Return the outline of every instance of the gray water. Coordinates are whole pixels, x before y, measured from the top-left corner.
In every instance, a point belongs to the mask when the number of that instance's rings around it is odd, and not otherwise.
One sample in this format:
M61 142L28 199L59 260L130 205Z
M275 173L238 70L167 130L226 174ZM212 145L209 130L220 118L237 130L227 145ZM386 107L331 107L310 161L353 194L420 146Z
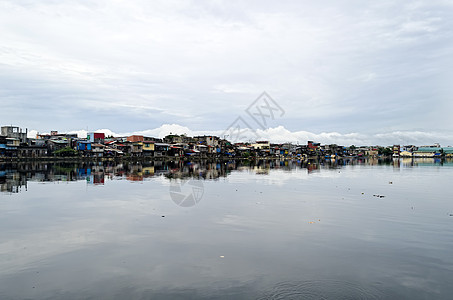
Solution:
M313 162L260 162L256 163L226 162L161 163L54 163L12 164L0 166L0 299L453 299L453 213L453 162L427 159L386 162L360 160Z

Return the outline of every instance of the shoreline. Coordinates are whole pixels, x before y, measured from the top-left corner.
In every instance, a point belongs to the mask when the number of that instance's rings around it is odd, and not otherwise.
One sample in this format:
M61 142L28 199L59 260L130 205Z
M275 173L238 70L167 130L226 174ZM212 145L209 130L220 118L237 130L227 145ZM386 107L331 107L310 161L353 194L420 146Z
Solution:
M165 161L229 161L235 160L236 161L257 161L261 160L274 161L289 161L293 160L314 161L339 160L362 159L386 159L384 160L406 158L402 157L398 158L390 156L348 156L344 157L328 158L320 156L298 157L234 157L225 156L219 157L197 157L193 156L189 157L174 157L170 156L152 157L145 157L140 157L32 157L24 157L0 158L0 163L32 162L96 162L142 162ZM424 158L422 157L406 157L410 159Z
M283 156L279 157L231 157L227 156L215 157L198 157L194 156L186 157L169 156L151 157L82 157L8 157L10 158L0 157L0 163L35 162L85 162L140 162L169 161L185 161L189 162L194 161L255 161L263 160L270 161L290 161L294 160L313 161L339 161L355 159L377 159L390 160L409 159L413 160L420 159L439 159L443 160L448 159L452 159L452 157L441 156L431 157L394 157L390 155L388 156L348 156L332 158L320 156L296 157Z

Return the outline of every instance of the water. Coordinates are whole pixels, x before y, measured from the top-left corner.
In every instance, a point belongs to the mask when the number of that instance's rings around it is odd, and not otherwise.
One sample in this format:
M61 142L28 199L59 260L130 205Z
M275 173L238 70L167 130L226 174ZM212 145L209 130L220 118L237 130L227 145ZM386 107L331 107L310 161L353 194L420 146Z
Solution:
M243 162L143 163L105 164L73 163L45 163L0 165L0 299L451 299L453 294L453 232L453 192L451 188L453 165L452 161L426 160L385 162L374 160L350 160L318 162L263 162L248 164Z

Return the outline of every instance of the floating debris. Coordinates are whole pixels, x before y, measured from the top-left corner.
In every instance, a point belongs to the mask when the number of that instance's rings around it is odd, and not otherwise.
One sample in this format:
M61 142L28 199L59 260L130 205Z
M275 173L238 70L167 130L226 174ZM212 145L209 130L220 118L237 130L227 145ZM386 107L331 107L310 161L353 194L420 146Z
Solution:
M222 255L221 257L220 255L220 258L224 258L226 257Z
M162 215L161 218L162 216L162 218L166 216Z
M383 195L375 194L372 196L380 198L384 198L386 196Z

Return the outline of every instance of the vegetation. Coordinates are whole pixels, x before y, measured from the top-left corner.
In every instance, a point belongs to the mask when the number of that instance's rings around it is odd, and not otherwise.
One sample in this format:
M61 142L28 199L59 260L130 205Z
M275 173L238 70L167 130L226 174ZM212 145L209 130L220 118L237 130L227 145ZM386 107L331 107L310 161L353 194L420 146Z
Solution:
M64 157L68 157L77 156L78 152L75 150L69 147L66 147L55 151L54 154L55 156Z
M393 154L393 150L389 147L378 147L378 153L379 155L383 155L386 156L391 155Z
M251 156L250 152L244 152L243 154L242 152L242 157L245 158L249 158Z

